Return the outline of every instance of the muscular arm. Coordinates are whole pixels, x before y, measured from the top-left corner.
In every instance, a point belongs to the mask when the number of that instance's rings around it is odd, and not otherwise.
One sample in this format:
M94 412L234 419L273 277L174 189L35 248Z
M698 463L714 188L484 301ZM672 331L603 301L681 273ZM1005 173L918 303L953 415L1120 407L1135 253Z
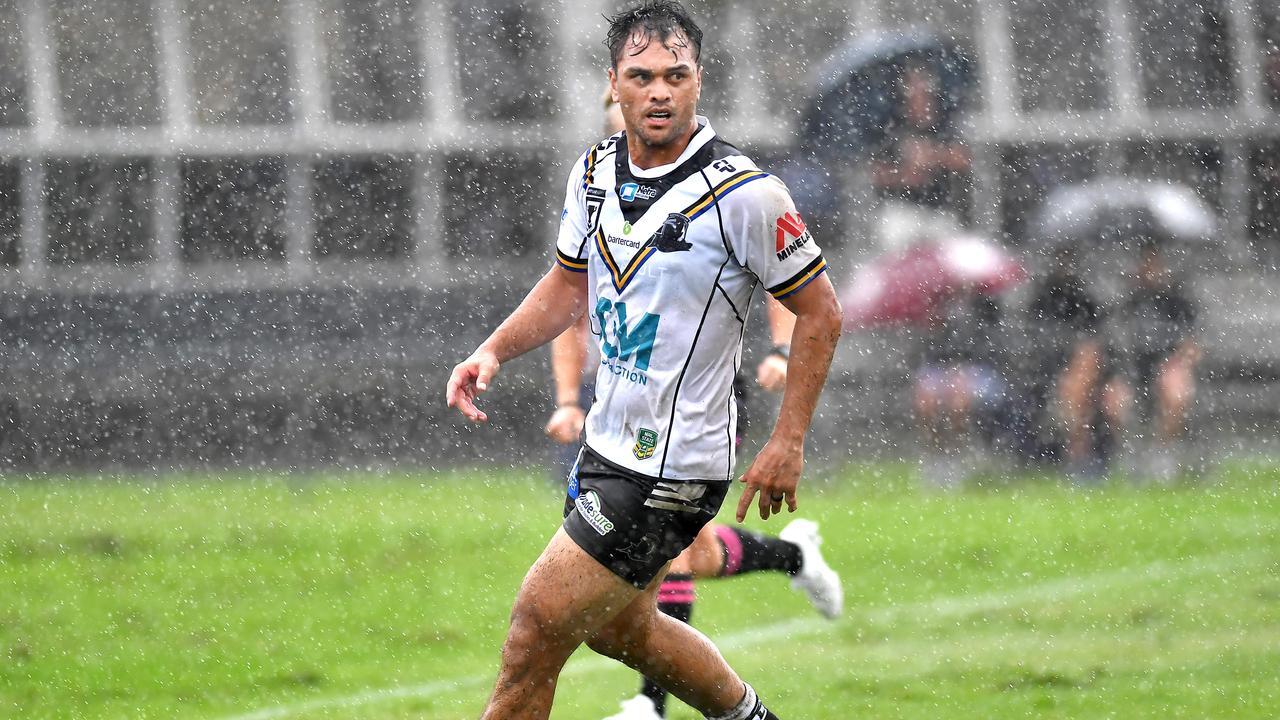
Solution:
M551 346L551 360L556 408L545 428L546 433L554 440L563 444L574 442L580 435L585 417L580 398L581 382L587 354L586 345L588 338L587 321L585 314L565 331L554 339Z
M770 514L780 512L784 499L790 511L797 509L796 493L803 464L803 444L841 332L842 312L829 279L823 274L782 303L796 316L790 340L791 350L787 381L778 418L771 436L741 480L747 485L737 507L737 519L743 520L754 496L759 492L760 517L767 519Z
M455 367L447 386L446 399L449 406L455 407L472 422L485 422L489 418L474 405L475 396L485 391L502 363L546 343L563 332L584 312L587 290L585 274L571 272L557 265L549 270L511 314L471 356Z

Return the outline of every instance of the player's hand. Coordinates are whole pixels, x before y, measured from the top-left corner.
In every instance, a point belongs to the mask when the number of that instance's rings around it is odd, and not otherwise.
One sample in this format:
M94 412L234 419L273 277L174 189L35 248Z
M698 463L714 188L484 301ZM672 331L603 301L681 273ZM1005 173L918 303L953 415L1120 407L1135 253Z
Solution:
M497 373L500 365L496 357L490 352L478 350L471 356L455 367L448 382L446 397L448 406L457 408L469 421L480 423L487 422L488 418L486 414L477 408L474 401L477 396L487 390L489 384Z
M771 353L762 360L757 369L757 384L768 392L779 392L785 387L788 365L788 360L776 354Z
M761 519L767 520L771 515L780 514L785 501L789 512L795 512L798 506L797 491L803 463L803 440L789 442L771 438L764 446L740 481L746 485L737 507L736 516L738 523L743 521L753 500L759 493L758 506Z
M545 427L546 434L556 442L563 444L575 443L581 436L585 420L585 411L575 404L559 406L552 415Z

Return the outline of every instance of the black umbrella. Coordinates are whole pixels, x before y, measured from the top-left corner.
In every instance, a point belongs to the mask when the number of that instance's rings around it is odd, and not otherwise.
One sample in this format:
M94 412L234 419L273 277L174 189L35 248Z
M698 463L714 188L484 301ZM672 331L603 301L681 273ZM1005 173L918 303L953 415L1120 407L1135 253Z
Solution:
M940 134L954 133L962 106L968 96L973 77L972 63L958 46L923 30L909 30L874 33L851 39L840 46L824 62L816 75L814 92L805 110L802 125L802 152L855 155L869 152L884 140L886 128L892 125L898 110L899 78L903 67L910 61L932 64L940 82Z

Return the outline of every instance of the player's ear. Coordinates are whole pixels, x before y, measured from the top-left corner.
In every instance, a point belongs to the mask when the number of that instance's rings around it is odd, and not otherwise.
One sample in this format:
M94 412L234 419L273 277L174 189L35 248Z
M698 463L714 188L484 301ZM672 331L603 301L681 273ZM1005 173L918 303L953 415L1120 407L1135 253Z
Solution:
M617 86L617 77L616 70L612 67L607 70L609 81L609 92L613 102L618 104L620 101Z

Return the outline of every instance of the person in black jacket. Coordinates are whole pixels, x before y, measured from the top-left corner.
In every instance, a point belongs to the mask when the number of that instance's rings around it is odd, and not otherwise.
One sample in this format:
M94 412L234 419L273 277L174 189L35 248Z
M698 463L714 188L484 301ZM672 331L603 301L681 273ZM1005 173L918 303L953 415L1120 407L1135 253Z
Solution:
M1075 269L1074 254L1068 247L1057 252L1049 271L1036 285L1029 308L1029 324L1037 336L1031 395L1042 420L1039 425L1051 427L1040 443L1047 453L1065 462L1069 471L1078 477L1095 478L1106 472L1116 432L1124 426L1130 392L1118 370L1113 343L1109 342L1107 320L1102 305Z
M1145 244L1134 278L1133 286L1121 306L1127 328L1131 359L1131 371L1140 417L1149 421L1156 451L1154 473L1167 477L1178 471L1168 452L1186 433L1191 404L1196 392L1196 368L1201 352L1195 333L1196 314L1195 307L1183 283L1170 272L1163 253L1156 242Z

